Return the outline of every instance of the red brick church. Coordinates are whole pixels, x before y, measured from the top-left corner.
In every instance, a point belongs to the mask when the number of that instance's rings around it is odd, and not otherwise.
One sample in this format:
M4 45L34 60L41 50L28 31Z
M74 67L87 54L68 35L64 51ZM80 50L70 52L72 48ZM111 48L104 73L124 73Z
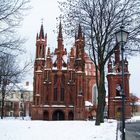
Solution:
M51 48L47 47L47 37L44 33L43 25L41 25L40 32L36 38L36 54L34 66L34 89L33 94L32 117L33 120L84 120L88 118L91 112L90 111L92 107L92 113L97 103L97 91L95 79L95 68L92 62L89 57L86 53L84 49L85 45L85 40L80 24L76 33L74 46L72 46L69 53L68 53L66 48L65 48L63 43L62 26L60 21L57 42L57 46L54 52L51 52Z

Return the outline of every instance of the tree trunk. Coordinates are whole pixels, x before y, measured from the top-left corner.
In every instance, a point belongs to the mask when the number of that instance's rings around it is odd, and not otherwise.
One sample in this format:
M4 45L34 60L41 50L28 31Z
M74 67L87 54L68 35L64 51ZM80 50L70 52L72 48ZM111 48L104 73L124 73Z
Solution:
M100 125L102 116L102 110L101 112L102 108L102 102L101 91L98 90L98 102L96 116L96 120L95 125ZM100 87L99 86L99 88L100 88Z
M5 82L3 82L4 84L2 86L2 92L1 90L2 94L2 104L1 115L1 119L3 119L4 115L4 108L5 96L6 90L6 86Z
M99 124L104 122L104 115L105 101L106 94L105 85L105 79L104 68L103 68L101 69L100 70L100 76L99 80L98 93L98 102L96 116L96 120L95 125L101 125Z
M2 92L2 102L1 115L1 119L3 119L4 113L4 102L5 96Z

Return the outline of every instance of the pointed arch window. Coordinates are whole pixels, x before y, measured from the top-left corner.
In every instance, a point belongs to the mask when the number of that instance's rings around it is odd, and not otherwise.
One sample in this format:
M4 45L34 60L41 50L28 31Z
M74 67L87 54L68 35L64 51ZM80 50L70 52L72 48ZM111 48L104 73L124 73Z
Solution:
M44 49L44 44L41 51L42 57L44 57L44 52L45 54Z
M54 90L54 101L57 101L58 96L57 95L57 87L55 87Z
M61 99L60 97L61 101L64 101L64 90L65 92L64 88L61 88Z
M61 86L63 86L64 88L65 84L65 75L63 73L62 77L61 82L62 80Z
M57 74L55 74L54 79L54 86L57 86L57 81L58 77Z
M64 101L65 91L65 87L64 89L65 85L65 75L63 74L61 78L61 91L60 100L63 101Z
M54 97L53 95L54 101L57 101L58 97L58 93L57 82L58 78L57 74L55 74L54 79Z
M40 44L39 49L39 58L41 58L42 52L42 46Z

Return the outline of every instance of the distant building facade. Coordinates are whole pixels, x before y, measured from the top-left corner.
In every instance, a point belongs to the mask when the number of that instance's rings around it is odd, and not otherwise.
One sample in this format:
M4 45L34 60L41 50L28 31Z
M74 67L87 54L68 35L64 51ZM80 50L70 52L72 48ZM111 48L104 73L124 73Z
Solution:
M108 84L108 117L112 119L121 119L122 107L122 98L121 94L122 88L122 60L120 58L120 47L118 45L115 47L114 56L114 61L111 60L111 58L108 62L108 72L107 76ZM124 64L124 84L125 102L125 118L130 118L131 116L131 108L130 104L131 100L130 99L129 82L130 74L128 68L128 62L126 58L125 57Z
M31 116L31 105L33 98L32 100L33 95L33 91L31 85L29 85L29 82L26 82L26 85L20 84L15 85L17 86L13 85L6 85L10 88L6 89L8 90L5 96L4 105L4 117L20 117ZM0 117L1 115L2 101L1 94L0 95Z
M80 24L79 27L78 32L75 37L75 42L73 47L71 48L70 53L67 53L67 49L64 47L63 43L62 26L60 21L57 42L58 43L55 51L51 53L50 47L47 47L47 37L44 33L43 24L41 27L39 35L37 33L36 42L36 54L34 66L34 80L33 93L32 116L32 120L84 120L93 115L95 111L94 109L97 103L97 91L95 77L95 68L93 63L85 52L84 48L85 46L85 40ZM92 108L92 114L91 110Z

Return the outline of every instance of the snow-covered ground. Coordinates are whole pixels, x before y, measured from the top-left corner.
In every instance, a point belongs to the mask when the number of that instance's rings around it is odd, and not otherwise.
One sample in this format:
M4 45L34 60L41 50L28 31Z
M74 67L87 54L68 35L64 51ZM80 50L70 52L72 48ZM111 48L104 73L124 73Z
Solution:
M0 120L0 140L116 140L116 134L117 122L114 120L106 120L105 123L104 123L99 126L95 126L95 121L32 121L27 118L26 117L23 121L22 118L16 120L14 119L8 119ZM136 121L140 120L140 116L138 117L139 116L133 118L128 120L126 121Z
M130 119L126 120L126 122L135 122L140 121L140 116L134 116Z
M18 120L7 120L3 119L5 120L0 120L0 140L92 140L96 139L97 140L115 140L116 138L116 125L117 125L116 121L112 120L110 120L100 125L102 126L95 126L95 122L93 121L42 121Z

